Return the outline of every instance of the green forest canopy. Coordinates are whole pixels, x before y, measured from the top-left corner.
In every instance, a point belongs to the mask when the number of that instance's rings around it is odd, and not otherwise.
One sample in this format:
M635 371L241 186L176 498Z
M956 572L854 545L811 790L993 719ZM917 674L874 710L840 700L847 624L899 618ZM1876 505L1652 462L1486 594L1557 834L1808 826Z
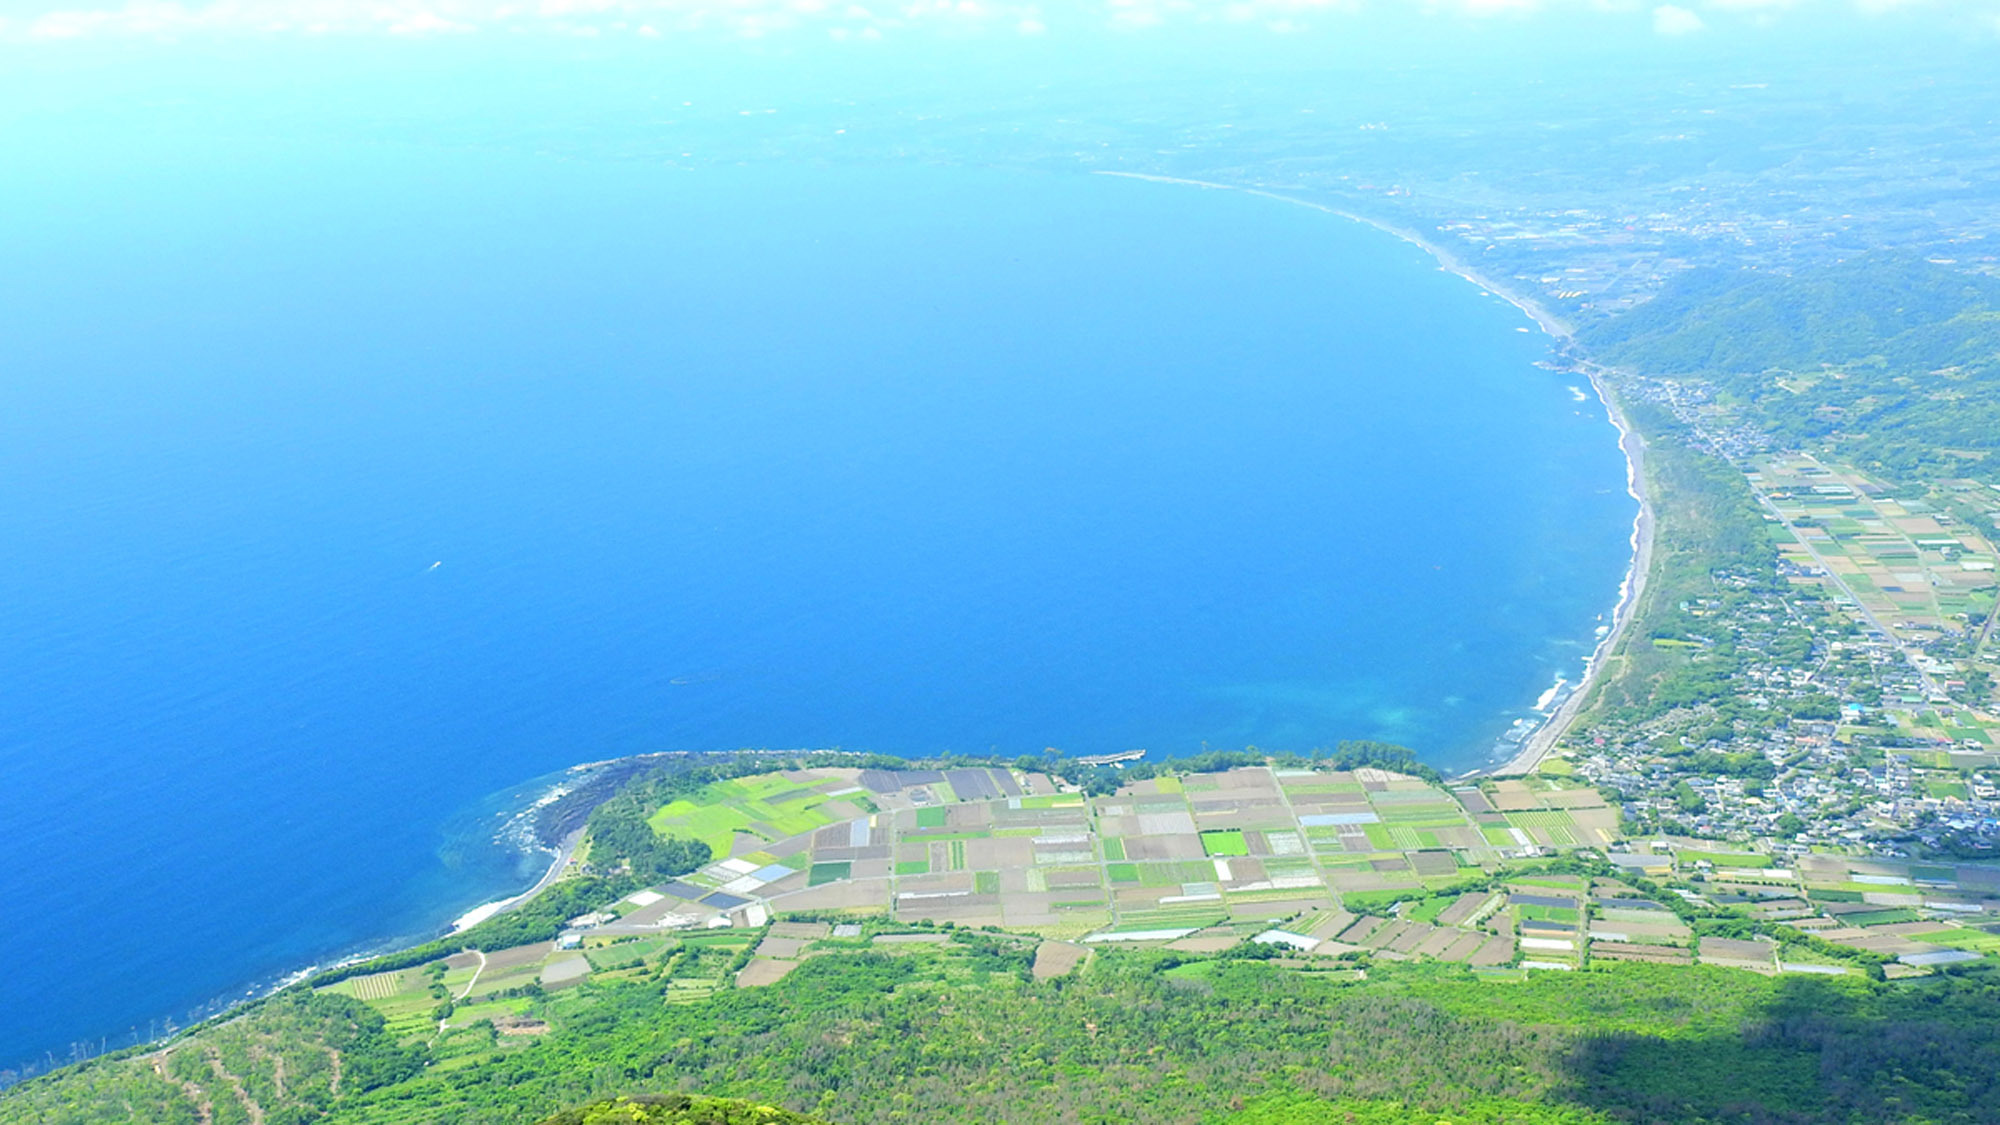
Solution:
M1689 376L1709 380L1750 410L1757 423L1789 445L1829 450L1862 468L1904 482L1964 476L2000 482L2000 279L1962 270L1951 263L1883 252L1788 276L1754 271L1697 270L1675 277L1655 299L1582 332L1581 340L1605 362L1653 376Z

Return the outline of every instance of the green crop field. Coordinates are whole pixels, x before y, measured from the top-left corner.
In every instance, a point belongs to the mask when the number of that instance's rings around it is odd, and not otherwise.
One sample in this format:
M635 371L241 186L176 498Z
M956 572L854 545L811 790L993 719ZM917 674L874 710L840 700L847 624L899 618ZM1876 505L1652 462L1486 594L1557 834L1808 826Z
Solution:
M1580 919L1579 911L1573 908L1551 907L1536 905L1520 905L1515 908L1519 916L1524 920L1570 923L1577 923Z
M1987 954L2000 954L2000 935L1963 927L1953 927L1933 932L1911 935L1911 940L1952 948Z
M1579 891L1581 887L1579 880L1574 877L1555 875L1526 875L1513 878L1509 880L1510 885L1518 885L1532 887L1551 888L1573 893Z
M1441 808L1437 806L1419 806L1383 810L1379 813L1385 823L1413 828L1427 829L1459 827L1467 823L1466 819L1454 809Z
M1200 832L1200 838L1205 854L1213 856L1249 856L1249 849L1242 830L1236 829L1220 829Z
M1438 896L1426 899L1410 907L1403 916L1409 920L1430 923L1434 923L1442 912L1456 900L1451 897Z
M648 824L660 835L690 836L706 843L717 858L729 855L737 833L747 833L773 842L832 823L834 818L819 809L829 798L801 787L777 774L717 782L690 797L671 802L648 818Z
M1569 827L1574 825L1568 812L1563 810L1524 810L1506 813L1509 823L1522 827Z
M1771 857L1750 853L1735 853L1692 851L1681 851L1678 856L1681 862L1690 865L1704 860L1718 867L1755 869L1773 866Z
M1842 915L1840 920L1849 925L1862 927L1917 921L1921 917L1915 910L1907 908L1891 908L1885 910Z
M1199 929L1222 922L1228 916L1219 903L1207 904L1176 905L1161 909L1120 912L1119 927L1125 930Z

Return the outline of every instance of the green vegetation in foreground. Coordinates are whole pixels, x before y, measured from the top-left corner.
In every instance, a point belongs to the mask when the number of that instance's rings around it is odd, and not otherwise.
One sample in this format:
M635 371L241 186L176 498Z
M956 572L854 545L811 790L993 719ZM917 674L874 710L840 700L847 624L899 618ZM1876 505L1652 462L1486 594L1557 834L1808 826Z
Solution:
M441 1122L516 1125L618 1096L700 1090L843 1123L1132 1121L1264 1125L1326 1121L1543 1123L1803 1121L1950 1124L2000 1120L2000 985L1984 974L1894 985L1853 978L1774 978L1718 968L1612 963L1504 979L1438 963L1379 963L1365 973L1300 971L1259 946L1212 955L1104 950L1072 974L1037 982L1027 974L1035 945L963 930L952 941L860 949L834 942L768 988L724 988L699 1001L665 1003L673 985L652 970L526 998L520 1013L544 1029L539 1035L503 1035L487 1020L426 1040L397 1041L367 1005L340 995L291 993L160 1053L97 1061L21 1085L0 1098L3 1125L198 1121L181 1083L203 1092L215 1123L248 1120L217 1065L240 1077L271 1125Z
M1442 1114L1394 1101L1373 1101L1345 1098L1329 1101L1305 1095L1280 1095L1253 1100L1242 1109L1218 1120L1224 1125L1448 1125L1610 1125L1613 1119L1592 1111L1539 1105L1508 1099L1482 1099Z
M460 952L481 930L318 979L163 1046L93 1061L0 1093L0 1125L142 1121L219 1125L522 1123L555 1114L650 1113L635 1096L699 1092L837 1123L1150 1121L1200 1123L1321 1121L1578 1123L1869 1122L1940 1125L2000 1120L2000 976L1987 961L1947 967L1921 980L1887 980L1893 955L1834 944L1736 903L1707 879L1769 864L1768 854L1685 849L1668 879L1715 894L1695 902L1588 853L1448 862L1381 888L1383 853L1357 852L1327 879L1359 884L1283 890L1315 901L1231 922L1223 905L1122 912L1131 930L1215 927L1189 950L1082 946L837 904L776 922L674 931L582 929L580 950L536 944L488 958ZM650 816L695 792L734 802L804 759L762 756L639 779L593 817L592 873L559 884L523 914L544 919L660 871L661 856L706 856L704 845L657 835ZM1106 862L1112 883L1172 886L1251 866L1268 875L1314 870L1310 829L1173 830L1216 859ZM1311 770L1298 763L1138 783L1114 805L1151 795L1283 792L1292 800L1361 790L1351 773ZM1508 803L1563 796L1566 806L1498 812L1535 830L1592 812L1593 793L1546 780L1498 781L1465 793ZM1463 823L1450 792L1389 778L1372 792L1391 825ZM1588 911L1633 934L1598 944L1513 945L1528 923L1580 924ZM1242 940L1276 924L1326 936L1352 924L1368 932L1313 956ZM1813 964L1845 974L1765 976L1701 961ZM800 886L853 880L862 859L794 871ZM876 789L889 823L941 807ZM1985 930L1932 921L1953 947L1985 953ZM1846 927L1916 919L1916 910L1888 907L1843 914ZM818 786L847 794L856 759L841 757ZM1030 816L1006 798L949 807ZM976 870L971 890L1001 895L1000 872ZM1952 868L1915 865L1910 878L1949 879ZM1574 972L1525 971L1521 960L1556 961ZM1091 817L1096 804L1069 796L1066 815ZM834 938L833 920L859 921L861 933ZM1637 898L1658 904L1642 911L1600 904ZM1048 872L1091 870L1056 856ZM1060 891L1095 904L1093 886ZM1499 960L1471 958L1497 940ZM1490 853L1468 826L1469 852Z

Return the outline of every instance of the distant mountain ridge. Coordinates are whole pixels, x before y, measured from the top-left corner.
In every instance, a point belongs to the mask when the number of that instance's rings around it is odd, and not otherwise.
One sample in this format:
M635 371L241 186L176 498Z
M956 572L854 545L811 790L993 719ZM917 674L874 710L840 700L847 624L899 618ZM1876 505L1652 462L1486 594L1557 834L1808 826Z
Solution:
M1877 355L1894 364L1925 362L1947 355L1966 361L1992 361L2000 332L1989 315L2000 308L2000 280L1921 258L1883 252L1859 257L1827 268L1789 275L1747 270L1697 269L1674 278L1655 299L1582 332L1585 342L1615 362L1644 362L1652 374L1699 374L1854 361Z

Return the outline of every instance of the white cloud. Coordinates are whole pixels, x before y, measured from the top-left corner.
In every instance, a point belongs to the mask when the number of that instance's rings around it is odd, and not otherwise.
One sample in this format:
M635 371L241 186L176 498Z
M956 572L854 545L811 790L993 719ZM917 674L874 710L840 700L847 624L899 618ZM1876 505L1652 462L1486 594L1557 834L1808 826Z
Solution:
M1701 31L1707 26L1700 15L1690 9L1666 3L1653 9L1652 18L1653 28L1656 33L1666 36L1682 36Z
M433 12L418 10L409 13L386 28L393 35L421 35L441 33L462 33L474 30L472 25L446 19Z

